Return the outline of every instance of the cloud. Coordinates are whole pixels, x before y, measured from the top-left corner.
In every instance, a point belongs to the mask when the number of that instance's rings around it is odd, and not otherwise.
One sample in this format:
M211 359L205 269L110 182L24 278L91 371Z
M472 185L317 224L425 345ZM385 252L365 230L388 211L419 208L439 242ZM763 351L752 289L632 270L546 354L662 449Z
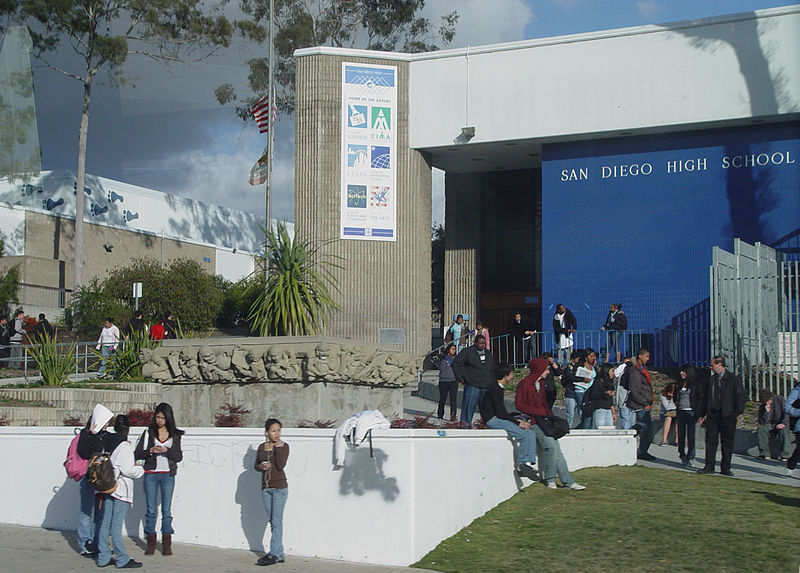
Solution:
M647 18L655 18L664 8L662 4L653 0L640 0L635 3L636 10L643 16Z
M534 19L534 13L524 0L493 0L488 10L486 0L465 0L455 3L450 0L428 0L423 15L431 20L435 27L438 17L455 9L459 15L454 41L444 48L454 48L523 40L527 24Z

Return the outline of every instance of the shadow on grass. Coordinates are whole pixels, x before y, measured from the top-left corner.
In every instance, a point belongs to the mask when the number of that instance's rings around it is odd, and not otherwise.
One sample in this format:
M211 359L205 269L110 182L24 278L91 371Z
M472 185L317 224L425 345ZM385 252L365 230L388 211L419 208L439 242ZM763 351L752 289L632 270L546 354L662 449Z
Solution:
M771 492L755 490L752 490L752 493L763 495L765 499L777 504L792 507L800 508L800 497L790 497L784 496Z

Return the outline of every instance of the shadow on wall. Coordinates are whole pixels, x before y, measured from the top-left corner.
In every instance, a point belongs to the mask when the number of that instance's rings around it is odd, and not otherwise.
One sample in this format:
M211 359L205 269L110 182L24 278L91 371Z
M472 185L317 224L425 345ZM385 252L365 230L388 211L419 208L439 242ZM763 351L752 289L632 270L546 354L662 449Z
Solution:
M266 529L266 516L263 506L260 483L261 473L254 469L256 458L256 448L251 445L245 454L242 461L244 471L238 476L234 502L240 505L240 517L242 530L247 540L249 549L255 553L261 553L265 552L263 541Z
M77 527L77 519L80 507L80 492L78 483L69 478L65 477L61 486L52 487L53 496L47 506L44 518L41 524L42 528L61 530L75 530Z
M690 39L690 46L705 52L713 52L727 45L733 50L748 91L751 115L755 117L776 115L779 111L779 101L785 106L791 103L790 93L786 88L786 78L778 71L773 78L759 38L759 27L775 26L769 19L764 20L746 19L712 27L682 28L674 30ZM768 176L753 177L752 170L739 170L729 169L727 175L727 194L731 224L731 237L738 237L750 243L767 240L764 232L762 216L769 205L771 180ZM748 155L752 152L748 146L725 146L725 155Z
M369 448L360 448L356 449L347 449L345 460L340 479L340 494L344 496L353 494L361 496L371 491L379 491L385 501L393 502L398 496L400 492L396 478L386 477L383 471L383 465L388 460L388 456L383 450L373 449L373 457L370 457Z

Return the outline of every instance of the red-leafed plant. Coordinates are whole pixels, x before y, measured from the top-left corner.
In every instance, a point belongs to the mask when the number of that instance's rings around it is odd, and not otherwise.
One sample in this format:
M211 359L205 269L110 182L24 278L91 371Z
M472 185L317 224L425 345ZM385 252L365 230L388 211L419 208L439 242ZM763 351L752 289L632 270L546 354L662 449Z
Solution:
M243 427L244 423L243 416L251 413L251 410L247 409L244 405L235 405L228 403L226 403L220 407L221 411L215 415L215 426L220 427Z

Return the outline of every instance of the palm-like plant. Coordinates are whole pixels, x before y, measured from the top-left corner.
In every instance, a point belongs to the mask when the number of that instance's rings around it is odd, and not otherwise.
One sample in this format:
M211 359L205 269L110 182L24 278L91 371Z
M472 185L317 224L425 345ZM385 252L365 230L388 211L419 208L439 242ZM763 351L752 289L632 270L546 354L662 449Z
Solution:
M254 331L262 336L275 335L308 335L317 333L323 327L333 311L339 308L331 294L331 290L337 290L333 269L341 267L333 261L338 257L322 253L323 244L317 245L290 237L284 223L279 222L276 229L267 231L264 252L264 257L268 272L266 286L253 303L248 317Z

